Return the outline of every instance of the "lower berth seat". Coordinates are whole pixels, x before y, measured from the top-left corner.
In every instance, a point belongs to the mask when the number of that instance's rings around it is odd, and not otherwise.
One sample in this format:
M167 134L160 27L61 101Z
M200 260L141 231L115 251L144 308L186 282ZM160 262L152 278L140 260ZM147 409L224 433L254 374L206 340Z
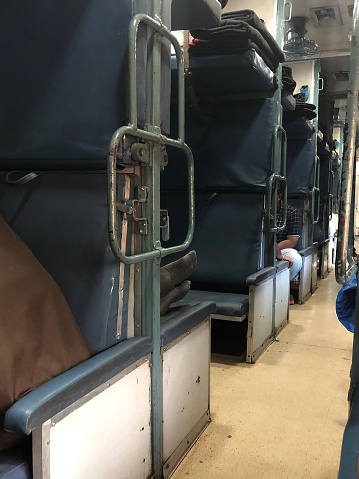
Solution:
M214 301L218 307L214 317L239 322L248 317L247 362L254 362L259 355L273 338L272 316L273 290L276 267L263 268L263 211L264 193L239 193L214 190L196 193L196 228L191 246L197 253L197 264L191 276L192 288L185 301ZM182 213L186 203L186 195L180 192L162 192L161 207L168 209L171 220L171 242L180 242L187 225Z
M26 184L9 185L4 174L0 176L1 210L8 222L26 242L36 256L58 282L82 330L96 355L43 384L11 406L6 415L5 427L9 430L32 434L34 447L43 455L50 455L50 468L55 478L102 477L113 477L118 470L127 471L130 463L136 477L148 477L151 472L151 405L148 394L150 387L150 356L152 349L152 340L140 337L129 338L128 329L131 315L124 305L119 317L119 264L110 251L108 243L106 206L107 176L103 173L62 173L44 173ZM184 368L196 376L187 378L187 382L174 384L171 378L164 384L165 388L178 387L175 396L169 388L167 419L163 427L168 431L173 431L173 421L179 420L182 434L170 435L172 442L166 443L166 474L172 470L209 420L209 392L210 316L215 310L215 305L209 302L175 308L162 318L161 331L165 373L169 350L183 356L180 360L176 358L170 368L183 367L189 359L188 347L195 354ZM20 448L0 453L0 479L32 478L31 448ZM132 442L137 445L128 452L114 455L108 447L108 430L114 442ZM109 418L106 411L111 411L111 397L103 399L106 390L124 405L120 412L114 404L113 417ZM179 401L192 401L185 407L186 413L173 414L173 396ZM93 415L92 404L102 404L96 411L96 421L88 420L89 426L85 428L79 423L83 414L88 418ZM43 434L50 434L52 447L44 445L40 439ZM57 426L49 429L46 425L49 418ZM124 334L116 336L118 321ZM196 408L199 412L183 419L185 415ZM67 433L60 437L55 434L63 428ZM34 468L42 466L34 455ZM101 443L96 439L97 431L101 431ZM124 291L129 290L125 276ZM125 422L135 415L138 420ZM196 389L188 396L193 384ZM62 460L56 453L61 450ZM72 447L76 454L69 454ZM79 471L79 464L86 469ZM89 462L85 455L93 458ZM203 379L196 383L198 376Z
M33 433L33 448L40 448L41 454L50 458L49 470L52 477L70 477L75 479L79 469L76 459L86 454L86 461L82 464L89 473L92 467L100 471L102 464L98 451L102 449L94 438L109 426L104 422L105 416L103 410L97 411L99 418L88 428L72 429L66 416L75 413L80 406L89 406L91 397L96 401L109 386L107 381L111 381L112 388L118 388L123 373L128 381L131 375L139 375L140 368L144 368L144 372L147 377L147 383L143 378L140 387L145 392L150 383L149 362L152 343L149 337L128 339L76 366L37 388L15 403L7 412L5 418L5 428L10 431L20 431L27 435ZM28 445L0 453L0 478L5 479L32 479L31 460L31 449ZM56 436L56 426L62 429L62 419L77 440L88 434L92 439L94 444L85 446L86 441L78 443L66 434L62 439ZM140 418L140 424L151 417L147 398L145 393L141 405L147 408L147 412ZM52 424L49 432L49 440L47 444L41 443L41 436L46 433L47 423L50 418ZM141 471L143 461L133 453L131 459L137 463L135 467L137 471ZM144 435L148 438L141 449L144 453L149 446L150 432L147 423L147 431ZM50 449L50 439L62 447L60 453ZM124 459L112 456L112 461L124 466L129 458ZM132 440L133 431L122 432L123 440ZM34 458L34 473L39 474L39 465ZM123 410L120 414L122 419L129 411ZM139 382L138 378L132 377L132 383ZM106 434L100 439L106 443ZM146 461L150 464L150 457L146 456ZM95 465L96 457L99 464ZM73 455L74 449L78 454ZM114 416L114 423L118 422ZM138 393L141 390L135 387Z
M212 314L213 319L220 316L229 320L242 321L247 318L249 309L249 296L245 294L228 293L211 291L190 290L185 299L185 301L191 303L199 301L213 301L216 305L216 314Z
M0 453L0 478L5 479L28 479L32 478L32 455L31 440L29 443L25 445L1 452Z

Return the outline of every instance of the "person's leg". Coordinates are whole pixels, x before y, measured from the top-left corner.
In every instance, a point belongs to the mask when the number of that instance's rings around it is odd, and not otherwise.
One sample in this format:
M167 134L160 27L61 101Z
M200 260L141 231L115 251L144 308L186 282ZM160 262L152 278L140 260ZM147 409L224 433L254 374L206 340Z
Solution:
M281 250L283 255L287 256L291 258L293 262L293 266L289 269L290 275L290 280L294 279L298 274L302 267L302 258L298 252L297 250L290 248L286 248L282 250Z
M160 293L161 297L163 297L170 293L173 288L177 285L188 279L194 268L196 264L197 260L196 251L191 251L184 256L177 260L164 266L160 270Z
M190 289L191 284L192 283L188 280L182 282L179 286L174 287L168 294L160 298L160 315L162 316L166 314L168 310L172 303L179 301L184 298Z

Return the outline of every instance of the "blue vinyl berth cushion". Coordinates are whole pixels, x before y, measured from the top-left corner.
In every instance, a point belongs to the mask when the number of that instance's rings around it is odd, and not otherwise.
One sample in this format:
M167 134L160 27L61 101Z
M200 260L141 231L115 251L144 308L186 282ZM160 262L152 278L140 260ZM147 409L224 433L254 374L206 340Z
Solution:
M283 120L283 128L285 129L288 139L307 139L311 138L314 132L314 128L311 122L304 118L298 118L291 120Z
M194 109L189 109L186 114L186 141L193 152L195 163L195 188L248 189L266 189L271 170L272 156L272 143L275 126L275 100L269 99L252 101L245 101L212 106L206 118L200 117ZM174 149L168 149L169 163L161 175L161 184L163 189L187 189L187 177L185 167L185 160L182 153ZM174 121L176 114L171 114Z
M286 90L284 89L282 89L282 97L281 102L283 107L283 111L294 111L296 107L296 101L293 95Z
M261 266L263 204L263 194L244 194L226 193L213 191L208 193L202 192L196 193L195 211L196 225L194 236L191 246L197 253L198 262L190 278L194 289L241 293L247 294L248 290L246 282L248 276L259 271ZM161 208L168 209L171 220L171 240L165 245L178 244L182 242L187 226L187 218L183 213L187 207L187 192L163 192L161 198ZM222 289L216 289L219 284ZM197 287L200 283L202 287Z
M287 154L287 179L288 195L308 195L314 185L315 149L315 143L311 138L306 140L292 140L288 141Z
M215 313L218 315L234 317L241 317L245 318L248 314L249 308L249 296L244 294L226 293L209 291L191 290L186 297L184 301L188 302L190 304L203 301L213 301L216 305L216 309Z
M194 302L190 296L186 295L185 299L182 301L173 305L169 310L167 314L161 317L161 346L163 347L198 325L216 311L216 305L210 298L208 299L203 298L203 302Z
M42 169L49 168L68 168L74 161L77 168L105 168L109 142L115 130L128 122L128 28L131 20L137 12L148 13L148 2L144 0L81 0L73 1L40 0L25 2L15 0L3 5L0 20L1 39L0 54L3 69L0 120L0 158L3 167L14 168L13 160L19 160L17 168ZM141 25L139 29L137 64L138 77L137 84L139 122L143 125L145 104L146 27ZM170 49L168 42L163 41L163 68L161 86L163 92L162 111L162 127L164 131L169 131ZM165 24L169 25L170 2L164 2L164 14Z
M248 95L256 93L260 96L267 97L273 96L275 87L273 73L253 48L245 52L228 55L217 55L201 57L194 56L190 57L190 70L191 74L188 79L197 96L235 94L246 94ZM177 66L175 62L175 58L172 57L171 61L172 77L172 95L176 95L177 91L176 85L177 79Z
M25 444L23 446L11 449L6 451L0 452L0 479L32 479L32 454L31 443Z
M219 1L215 0L172 0L172 30L188 30L194 28L209 28L217 26L219 24L221 16L221 5Z

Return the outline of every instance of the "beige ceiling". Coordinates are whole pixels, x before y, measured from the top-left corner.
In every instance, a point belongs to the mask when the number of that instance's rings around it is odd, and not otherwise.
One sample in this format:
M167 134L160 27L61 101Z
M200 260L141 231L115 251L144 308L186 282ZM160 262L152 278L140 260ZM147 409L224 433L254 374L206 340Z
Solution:
M334 92L340 96L347 91L348 83L336 82L333 73L340 71L349 71L350 65L350 47L349 34L352 28L353 19L348 15L348 5L353 5L355 0L292 0L293 8L293 16L307 16L309 20L306 26L308 32L305 37L315 41L318 45L318 51L315 56L320 57L321 70L321 74L324 78L326 83L327 89ZM315 27L310 17L310 8L321 7L328 7L331 6L339 6L343 24L339 26L324 27L326 28Z
M355 0L292 0L293 8L293 16L305 16L309 17L309 20L307 24L307 38L317 41L318 47L318 52L347 51L349 54L350 45L348 36L351 29L353 20L348 13L348 5L353 5ZM343 25L323 28L315 27L310 17L310 8L321 7L327 7L329 6L339 6L343 23Z

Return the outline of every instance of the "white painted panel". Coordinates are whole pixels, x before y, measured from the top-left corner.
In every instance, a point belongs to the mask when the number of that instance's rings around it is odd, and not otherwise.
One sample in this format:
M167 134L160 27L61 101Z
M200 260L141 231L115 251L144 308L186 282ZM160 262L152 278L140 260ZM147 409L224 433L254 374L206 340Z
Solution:
M124 479L144 479L148 477L151 471L151 438L150 415L150 371L149 362L147 361L140 366L73 412L53 426L50 431L50 479L113 479L117 477Z
M255 295L250 294L249 314L251 315L252 303L254 299L253 308L253 319L249 318L252 323L252 352L256 351L261 346L263 342L271 336L273 327L272 323L273 311L273 278L270 278L259 285L255 287Z
M259 17L264 20L267 28L274 38L276 35L276 27L277 5L277 0L230 0L227 5L223 11L235 11L245 9L250 9L256 12Z
M310 255L303 258L303 265L302 269L300 273L301 277L301 281L303 281L302 286L302 297L304 297L309 293L311 292L311 288L312 268L312 255Z
M309 85L309 103L314 103L314 93L315 79L314 70L315 60L307 60L301 61L290 62L286 64L291 67L293 72L293 78L296 82L297 86L296 87L295 94L300 92L301 86L305 85Z
M289 269L287 269L280 272L276 274L276 291L275 314L275 327L278 328L287 318L288 314L289 294L290 290Z
M164 411L164 461L167 461L181 442L189 433L209 408L209 379L210 357L210 322L206 321L172 347L165 351L163 355L163 389Z

